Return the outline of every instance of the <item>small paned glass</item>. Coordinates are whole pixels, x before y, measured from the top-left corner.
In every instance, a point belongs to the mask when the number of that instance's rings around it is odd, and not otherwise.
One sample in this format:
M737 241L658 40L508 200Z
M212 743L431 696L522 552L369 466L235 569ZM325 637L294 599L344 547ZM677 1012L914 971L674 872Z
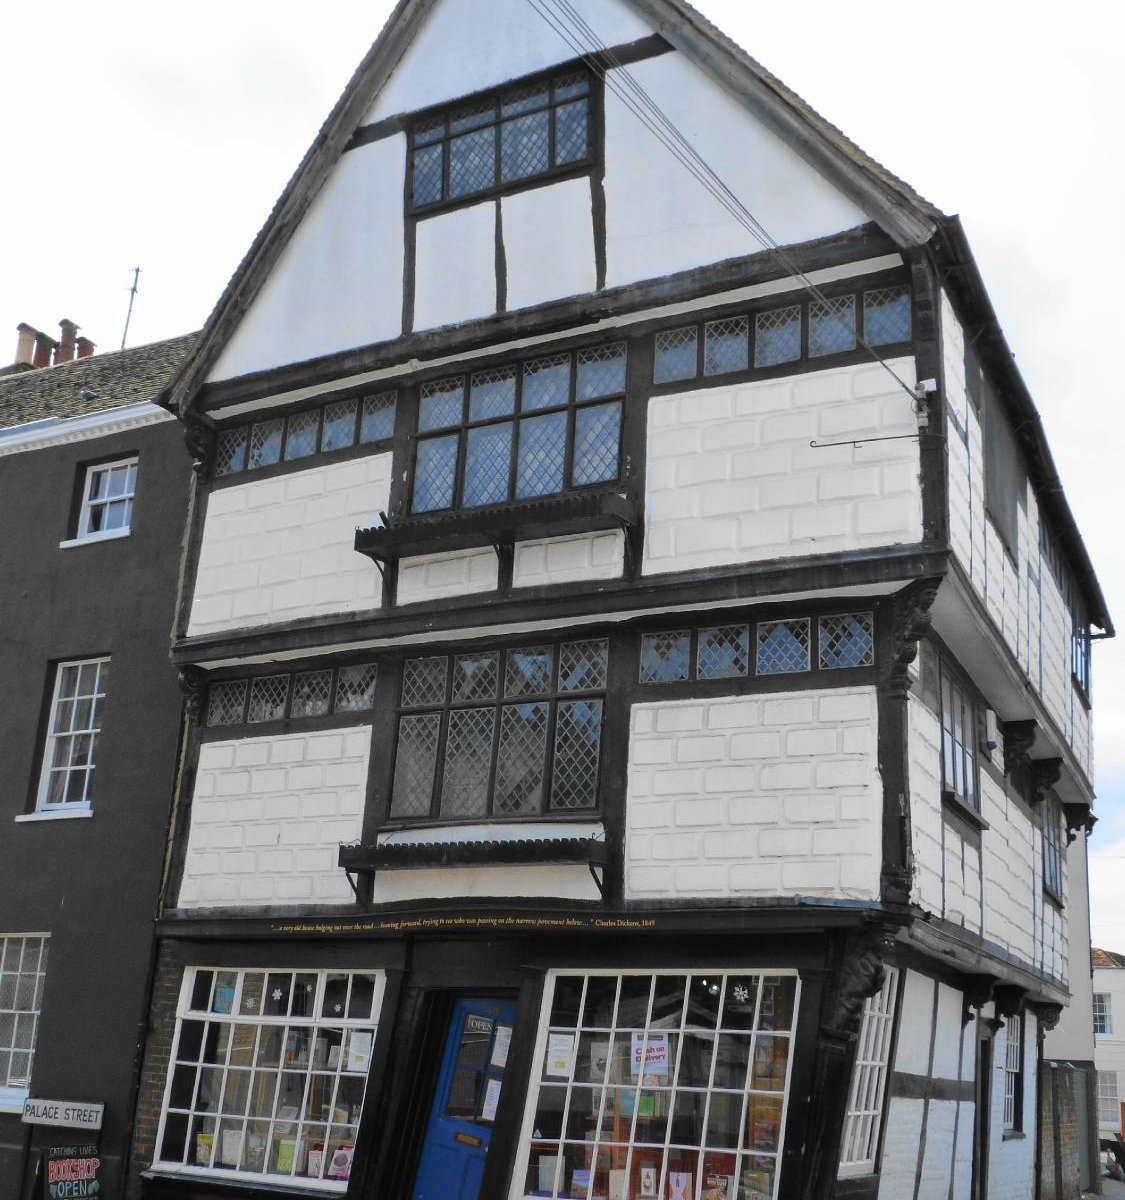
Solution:
M391 438L394 432L396 392L385 392L363 398L359 435L359 443L366 444Z
M813 300L809 307L809 356L814 357L852 350L856 344L855 319L855 297L850 295L822 302Z
M625 391L626 381L626 349L623 343L581 350L577 354L576 398L580 401L618 394Z
M333 674L331 670L299 673L295 676L290 712L293 717L316 717L329 713L332 691L332 680Z
M674 682L688 680L690 675L691 633L687 630L643 634L641 640L639 682L643 684Z
M565 412L557 412L526 419L520 422L516 477L516 497L526 499L557 493L563 489L566 451L567 419Z
M619 471L619 456L621 413L620 403L579 408L575 418L572 482L575 487L617 479Z
M697 356L698 331L696 325L659 332L655 339L653 378L655 383L665 383L695 378L698 369Z
M248 685L245 679L212 683L209 689L207 720L208 726L223 726L243 723Z
M420 432L432 431L460 424L463 418L464 388L463 378L457 377L424 383L420 389L418 427Z
M858 613L828 616L819 618L819 664L822 669L835 669L874 665L873 618L871 613Z
M570 397L571 355L567 354L530 361L524 364L521 401L521 411L530 412L562 406L567 403Z
M755 328L755 365L759 367L773 366L799 359L801 355L801 310L799 305L757 313Z
M449 659L444 656L431 657L407 660L404 667L401 698L403 708L426 707L445 703L448 677Z
M367 711L373 708L378 673L377 666L373 664L362 664L340 668L337 682L334 708L336 712L354 712Z
M453 502L458 444L458 435L447 435L422 440L418 443L414 477L412 511L425 512L450 508Z
M286 675L261 676L254 679L251 686L250 701L247 717L248 724L284 719L289 688L290 676Z
M222 476L240 472L246 468L247 459L248 431L246 427L238 427L221 431L218 438L216 457L216 476Z
M697 658L697 678L702 679L718 679L744 677L750 673L750 642L748 624L699 629L698 635Z
M349 399L327 404L324 409L321 437L321 451L330 452L352 447L356 440L356 427L358 403L356 399Z
M249 458L248 465L251 470L278 463L280 459L284 421L280 418L255 424L251 428Z
M805 619L783 621L760 622L757 627L757 675L764 675L805 672L810 669L809 645L810 641L809 621Z
M749 366L749 321L745 315L711 322L705 324L704 352L704 374L708 376L744 370Z
M451 138L448 144L449 174L448 193L450 198L458 198L491 188L495 184L495 167L496 127L488 127Z
M907 287L892 287L863 292L864 318L864 336L869 345L883 345L910 340L912 329L910 293Z
M507 367L474 373L470 378L469 421L483 421L511 415L515 412L516 392L516 375L514 367Z
M307 457L316 452L320 410L316 409L292 414L287 420L284 457L287 462Z

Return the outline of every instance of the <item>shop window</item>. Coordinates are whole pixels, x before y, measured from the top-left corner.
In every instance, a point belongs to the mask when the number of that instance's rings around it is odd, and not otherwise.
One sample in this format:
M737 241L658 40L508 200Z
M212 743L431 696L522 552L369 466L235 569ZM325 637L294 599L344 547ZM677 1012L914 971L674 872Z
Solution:
M55 678L36 809L42 813L62 813L88 810L91 804L97 744L100 732L102 704L105 698L109 668L109 658L58 663Z
M1003 1124L1006 1131L1018 1131L1022 1129L1024 1080L1023 1057L1023 1024L1021 1014L1008 1016L1006 1023L1006 1042L1003 1084Z
M30 1084L47 963L48 937L44 935L0 935L0 1109L20 1104L27 1094Z
M759 1197L771 1200L777 1195L799 988L797 977L779 972L552 974L545 989L544 1014L517 1168L524 1195L555 1198L595 1196L689 1198Z
M192 968L187 971L182 988L154 1165L159 1169L245 1179L267 1184L294 1183L343 1192L348 1182L382 998L383 973Z
M881 989L865 1003L841 1145L839 1176L871 1174L876 1168L898 993L899 973L897 968L888 968Z
M391 820L502 818L588 810L596 808L604 700L608 669L608 643L601 638L580 641L410 659L404 665L390 813Z

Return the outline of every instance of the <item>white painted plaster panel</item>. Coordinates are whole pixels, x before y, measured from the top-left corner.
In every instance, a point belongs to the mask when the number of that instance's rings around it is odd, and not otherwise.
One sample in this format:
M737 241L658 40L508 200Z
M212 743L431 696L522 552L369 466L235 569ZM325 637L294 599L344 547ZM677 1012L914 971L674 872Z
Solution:
M209 381L230 378L394 338L402 333L404 238L403 196L406 135L400 134L350 151L339 160L210 373Z
M963 993L939 981L938 986L938 998L931 1073L934 1078L958 1080L960 1075L963 1024L962 1026Z
M629 72L780 245L798 243L857 227L870 218L727 92L678 52L629 65ZM606 91L605 178L607 246L607 286L617 286L760 251L760 245L617 97L609 87Z
M918 972L907 970L903 991L900 1022L900 1029L911 1031L911 1035L898 1037L895 1070L906 1074L929 1075L931 1035L934 1023L934 981Z
M955 1200L970 1197L972 1181L975 1110L975 1103L971 1101L958 1102L958 1110L954 1156L952 1195Z
M646 521L643 573L650 574L919 542L923 536L918 441L912 438L813 449L809 441L896 437L918 431L911 398L878 364L864 364L655 397L649 401L647 440ZM910 385L914 379L913 358L891 360L894 370Z
M497 588L498 560L493 548L486 548L411 557L400 560L398 580L397 603L402 605L492 591Z
M794 896L870 899L878 898L882 839L882 788L876 757L877 702L874 687L852 688L638 704L632 710L626 813L625 892L628 899L675 899L687 897Z
M374 902L378 904L436 898L498 897L513 898L555 898L592 901L600 900L600 895L587 866L579 864L541 864L422 869L378 872L374 881ZM497 918L497 927L504 928L504 918Z
M1034 1177L1036 1139L1034 1133L1036 1126L1035 1099L1037 1095L1036 1030L1034 1014L1025 1010L1022 1062L1024 1075L1022 1119L1017 1126L1028 1135L1021 1138L1004 1138L1004 1065L1006 1060L1009 1026L999 1029L994 1039L990 1118L989 1176L988 1200L1023 1200L1035 1194Z
M1086 838L1080 835L1066 849L1066 873L1068 892L1074 899L1066 906L1067 939L1073 958L1068 964L1068 981L1071 997L1057 1026L1045 1033L1044 1050L1046 1057L1079 1060L1092 1060L1094 1056L1094 1036L1092 1030L1092 985L1086 948L1091 944L1088 902L1088 870Z
M523 0L488 0L486 12L477 0L441 0L406 50L374 104L362 120L364 124L393 115L452 100L573 59L576 50ZM615 46L649 36L654 30L620 0L572 0L572 5L593 29L601 45ZM602 47L575 33L575 40L584 51Z
M201 746L192 800L191 819L179 903L182 908L246 907L255 905L346 903L354 899L337 859L339 843L357 840L361 832L371 738L368 725L327 730L208 742Z
M496 203L489 200L475 205L419 220L416 231L414 329L419 330L454 324L494 314L496 310Z
M578 178L520 192L502 199L502 224L506 271L506 307L510 311L594 291L596 287L596 278L590 181L586 178Z
M516 543L513 572L513 587L532 587L557 585L586 580L615 579L621 577L624 567L624 535L620 530Z
M387 453L340 462L324 463L300 471L213 490L209 495L188 630L189 636L277 622L378 608L381 598L381 580L371 561L354 551L355 528L369 525L379 511L388 509L391 455Z
M987 939L1028 963L1033 962L1036 937L1037 909L1041 907L1041 842L1039 832L1028 818L1023 808L989 774L981 772L982 814L990 826L981 835L984 870L985 919L984 934Z
M911 828L915 868L911 900L934 914L941 915L943 911L943 825L940 770L941 756L941 730L938 718L911 691L907 698L908 756Z
M879 1177L878 1200L907 1200L914 1196L922 1140L925 1105L924 1100L893 1097L889 1101L884 1129L884 1138Z
M957 1101L931 1099L927 1105L925 1146L923 1151L922 1166L915 1195L917 1200L948 1200L954 1153L954 1140L957 1106Z

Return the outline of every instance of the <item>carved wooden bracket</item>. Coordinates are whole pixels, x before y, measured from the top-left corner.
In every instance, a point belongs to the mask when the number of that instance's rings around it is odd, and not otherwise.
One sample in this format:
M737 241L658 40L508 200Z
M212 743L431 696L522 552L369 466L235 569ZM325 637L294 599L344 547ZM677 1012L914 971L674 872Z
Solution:
M1031 769L1030 751L1035 742L1038 730L1038 724L1035 720L1005 721L1001 726L1004 744L1005 775L1016 776Z
M941 580L927 579L912 585L901 594L896 605L891 665L885 683L887 693L891 696L906 697L912 684L910 668L917 656L920 640L930 628L932 620L931 611Z
M894 945L895 927L891 925L873 925L849 940L846 960L842 967L830 1025L831 1030L848 1035L859 1034L865 1001L879 992L886 974L886 960Z
M1051 1003L1038 1003L1030 1006L1037 1019L1037 1031L1039 1039L1056 1027L1061 1016L1063 1005Z
M1027 994L1026 990L1015 985L1001 984L995 987L993 996L998 1017L1006 1019L1018 1013L1023 1005Z
M198 727L204 720L208 687L206 673L198 667L188 664L179 669L178 677L179 685L185 696L185 706L190 722Z
M216 444L216 437L214 428L200 420L193 414L188 414L184 421L184 436L187 449L193 460L193 470L202 482L209 478L214 465L214 459Z
M1046 799L1053 795L1053 788L1060 778L1062 769L1062 758L1035 759L1032 765L1032 773L1030 795L1030 800L1033 805L1039 805Z
M1084 830L1088 833L1092 831L1097 819L1093 814L1089 805L1084 802L1064 803L1063 809L1066 826L1067 840L1068 845L1074 841L1079 830Z
M994 993L998 980L995 976L983 974L967 976L963 988L964 999L962 1013L962 1026L967 1025L972 1019L972 1009L981 1009L993 999Z

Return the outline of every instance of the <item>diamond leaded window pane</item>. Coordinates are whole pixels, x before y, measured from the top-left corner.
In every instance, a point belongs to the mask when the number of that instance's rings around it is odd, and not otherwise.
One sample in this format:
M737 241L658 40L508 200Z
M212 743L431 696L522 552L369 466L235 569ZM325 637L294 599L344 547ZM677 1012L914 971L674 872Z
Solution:
M494 121L496 113L495 101L485 100L471 103L454 110L450 113L449 124L451 133L461 133L469 130L478 129Z
M471 421L482 421L513 414L515 409L516 377L514 368L508 367L478 372L472 375L470 385L469 417Z
M822 302L814 300L809 306L809 353L811 357L852 350L856 345L855 322L855 296L846 296Z
M208 726L218 726L240 724L243 720L247 689L247 680L236 680L215 683L210 686L209 693L207 721Z
M699 679L715 679L741 677L749 675L750 657L749 626L745 625L735 625L700 629L698 636L697 659L697 675Z
M283 420L280 418L252 425L250 438L249 467L252 469L274 464L280 460L283 426Z
M626 379L626 348L624 344L615 344L609 346L590 348L579 351L577 355L576 397L579 401L618 394L625 391Z
M759 623L757 630L757 674L762 675L803 672L810 669L809 652L810 632L808 619Z
M558 684L560 692L593 691L605 690L608 668L608 642L603 639L592 639L561 644L559 656L559 679Z
M290 712L292 717L313 717L325 715L329 712L332 692L332 670L299 673L295 676Z
M453 672L453 700L466 702L496 699L499 679L499 652L493 651L457 655L454 659Z
M457 434L422 440L418 443L413 493L412 510L417 513L449 508L453 502L457 452L459 440Z
M464 391L464 380L460 377L425 382L420 389L418 428L421 433L460 424L462 420Z
M558 106L554 112L555 130L555 164L559 166L574 162L578 162L587 157L588 151L588 103L585 99Z
M704 375L712 375L744 370L748 367L749 343L749 322L746 315L707 323L705 327L704 360Z
M799 305L758 313L756 319L755 344L755 366L768 366L796 360L801 356L801 311Z
M545 110L526 114L504 122L501 127L501 178L503 182L511 182L544 172L549 169L549 113Z
M819 618L819 659L821 668L832 669L874 665L873 634L873 619L871 613L858 613L823 617Z
M556 101L564 100L587 95L589 90L589 80L587 75L580 72L555 79L553 86L553 96Z
M455 818L487 815L488 807L489 781L496 716L496 709L488 708L455 709L450 713L445 750L440 808L441 816Z
M653 378L655 383L665 383L693 378L697 372L697 327L691 326L661 332L656 335Z
M512 451L513 425L511 421L472 429L467 433L462 502L465 507L472 507L502 502L508 499Z
M259 677L252 681L247 722L252 723L284 719L290 678L288 674Z
M597 782L603 702L599 700L559 701L557 711L551 801L551 808L557 810L588 808L596 805Z
M864 336L870 345L886 344L908 340L911 335L911 314L909 290L905 287L892 287L865 292L863 297L864 309Z
M688 630L664 631L643 635L641 641L639 680L642 684L680 681L689 679L691 634Z
M373 664L362 664L340 668L336 691L335 712L349 712L366 711L373 708L377 677L377 666Z
M621 411L620 403L582 408L576 413L573 455L572 483L575 487L616 479L618 475Z
M430 815L437 762L437 753L441 724L441 713L402 715L399 720L396 758L390 811L392 817L425 817Z
M447 657L441 656L407 660L404 666L401 703L404 708L422 707L445 703L449 661Z
M449 143L449 197L455 198L491 188L495 182L495 153L496 127L488 127L451 139Z
M364 398L360 423L360 442L365 444L389 438L393 435L395 415L396 392L385 392Z
M216 474L220 476L240 472L245 469L247 460L247 429L242 427L222 431L219 435L216 456Z
M443 197L443 146L440 142L432 145L416 147L413 152L413 181L412 185L413 203L417 207L439 202Z
M553 673L553 648L548 646L513 649L507 651L504 694L509 698L550 693Z
M319 420L319 409L292 414L288 419L284 455L286 461L291 461L312 455L316 450L317 436Z
M356 441L356 422L358 402L354 399L331 403L325 406L321 439L321 448L325 453L351 447Z
M545 108L549 101L549 94L547 84L537 84L518 88L505 94L501 99L500 111L502 116L512 116Z
M570 399L570 383L571 355L565 354L531 361L524 364L521 403L521 411L527 412L565 405Z
M503 706L502 713L494 795L494 812L504 814L534 813L542 811L549 707L544 701Z
M520 422L516 486L516 496L521 499L556 493L563 489L566 444L567 420L565 411L526 419Z

